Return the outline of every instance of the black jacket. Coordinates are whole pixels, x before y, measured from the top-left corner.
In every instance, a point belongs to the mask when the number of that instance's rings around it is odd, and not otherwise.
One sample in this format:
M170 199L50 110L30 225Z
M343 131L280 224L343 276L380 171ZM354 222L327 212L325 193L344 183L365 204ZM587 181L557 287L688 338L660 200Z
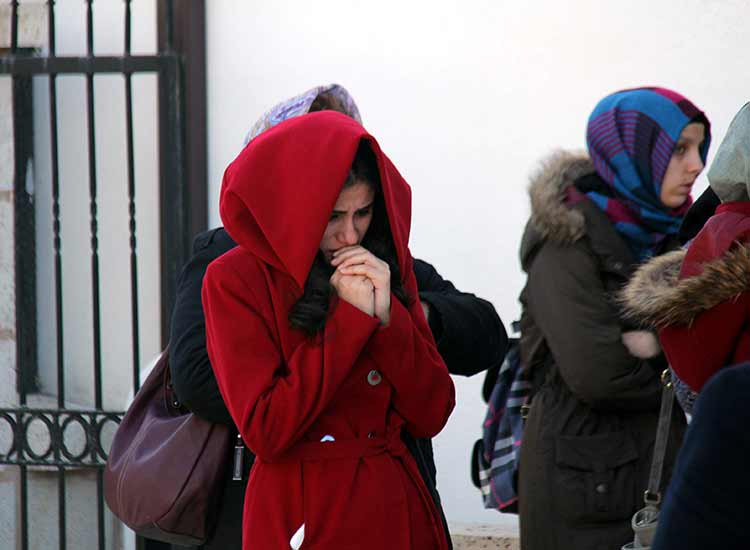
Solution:
M202 281L209 263L237 245L222 227L199 234L196 238L193 247L194 256L184 268L179 278L176 300L172 318L170 340L170 364L172 379L177 396L188 409L210 421L234 425L220 394L206 349L205 322L201 298ZM430 305L429 324L441 354L451 373L469 376L499 364L503 360L507 346L506 332L492 304L471 294L458 291L452 283L443 279L429 263L414 259L414 268L420 300ZM248 475L254 457L246 449L243 462L243 481L233 482L229 471L215 536L204 548L240 549L243 502ZM414 439L405 434L404 440L416 460L427 486L442 511L436 487L436 470L430 440Z

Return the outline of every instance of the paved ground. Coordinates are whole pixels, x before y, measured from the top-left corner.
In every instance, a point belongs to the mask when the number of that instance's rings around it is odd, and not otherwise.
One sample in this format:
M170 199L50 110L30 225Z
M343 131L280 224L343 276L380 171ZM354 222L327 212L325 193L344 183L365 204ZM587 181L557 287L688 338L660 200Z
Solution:
M449 526L455 550L517 550L520 548L517 529L494 525L457 523L451 522Z

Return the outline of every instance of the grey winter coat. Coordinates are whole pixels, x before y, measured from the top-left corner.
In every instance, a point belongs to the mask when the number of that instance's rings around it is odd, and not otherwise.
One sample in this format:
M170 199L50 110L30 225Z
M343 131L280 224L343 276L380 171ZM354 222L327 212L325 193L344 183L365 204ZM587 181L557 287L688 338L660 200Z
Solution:
M586 187L586 178L598 178L588 157L559 153L547 161L530 186L532 213L521 244L521 262L529 277L520 299L523 305L521 350L523 365L531 369L539 389L534 394L521 448L519 480L521 540L523 550L613 550L632 540L630 517L641 506L650 466L661 395L659 373L666 365L660 355L649 360L636 358L623 343L622 333L634 329L623 322L614 296L627 281L635 267L634 255L603 212L589 200L565 204L567 186ZM684 416L675 413L666 462L665 485L684 430Z

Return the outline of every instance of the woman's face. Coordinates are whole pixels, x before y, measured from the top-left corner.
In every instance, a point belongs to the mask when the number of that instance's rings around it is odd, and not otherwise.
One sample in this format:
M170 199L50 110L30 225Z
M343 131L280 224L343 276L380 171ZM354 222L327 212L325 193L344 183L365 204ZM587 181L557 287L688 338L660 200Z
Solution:
M330 263L336 250L348 246L356 245L361 243L370 225L373 215L373 206L375 194L369 183L363 180L356 180L354 184L343 189L338 198L332 212L319 248L329 263Z
M700 148L705 138L705 129L702 123L690 123L683 130L678 140L667 168L661 187L660 199L663 204L670 208L677 208L683 205L688 198L697 177L704 167L700 152Z

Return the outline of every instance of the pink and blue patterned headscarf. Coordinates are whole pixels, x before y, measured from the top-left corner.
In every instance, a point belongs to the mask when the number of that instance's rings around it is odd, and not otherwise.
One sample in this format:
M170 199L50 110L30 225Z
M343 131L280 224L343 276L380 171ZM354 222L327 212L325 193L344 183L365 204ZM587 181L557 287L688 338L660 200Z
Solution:
M337 84L331 84L315 87L276 105L262 115L255 123L246 136L243 145L247 145L251 140L263 132L280 123L291 118L307 114L315 100L323 93L333 97L341 106L344 113L361 124L362 122L358 108L352 97L345 88Z
M683 129L691 122L702 122L705 127L705 139L699 151L704 164L710 143L710 124L705 114L686 98L668 89L651 87L625 90L610 95L601 100L590 115L587 128L587 142L589 153L597 172L607 185L606 189L587 191L586 195L605 212L617 231L622 235L640 260L650 257L666 236L678 233L682 218L692 202L691 197L678 209L670 209L660 201L661 186L675 146Z

